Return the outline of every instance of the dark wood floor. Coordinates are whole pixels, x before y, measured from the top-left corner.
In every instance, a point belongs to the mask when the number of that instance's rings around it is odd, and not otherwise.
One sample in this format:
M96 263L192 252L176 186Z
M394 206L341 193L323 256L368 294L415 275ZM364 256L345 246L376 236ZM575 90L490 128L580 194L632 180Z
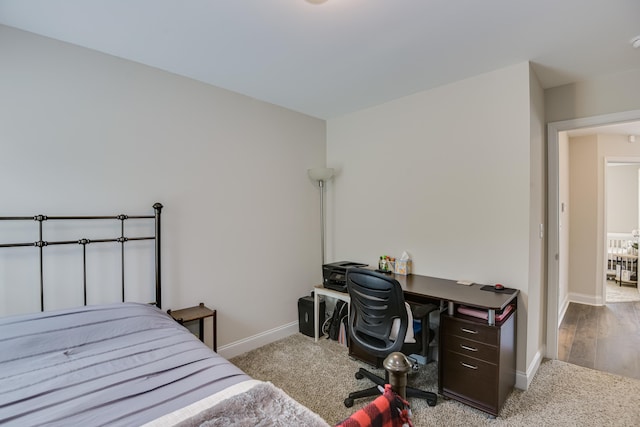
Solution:
M593 306L574 303L570 303L559 330L558 355L559 359L573 364L634 378L640 379L640 301L609 303L604 306Z

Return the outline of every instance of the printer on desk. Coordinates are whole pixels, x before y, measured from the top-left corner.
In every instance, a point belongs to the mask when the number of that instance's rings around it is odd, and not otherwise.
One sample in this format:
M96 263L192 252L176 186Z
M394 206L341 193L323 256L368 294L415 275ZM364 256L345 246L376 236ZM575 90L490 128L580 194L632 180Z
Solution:
M323 287L340 292L347 292L346 281L346 273L349 268L359 268L366 267L369 265L361 263L348 261L341 261L323 265Z

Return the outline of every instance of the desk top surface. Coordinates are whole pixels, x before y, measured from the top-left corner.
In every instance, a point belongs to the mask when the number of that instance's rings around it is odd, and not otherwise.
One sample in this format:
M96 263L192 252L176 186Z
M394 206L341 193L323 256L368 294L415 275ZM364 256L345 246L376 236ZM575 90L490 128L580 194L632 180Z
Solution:
M458 284L455 280L444 279L426 276L412 274L407 276L399 275L394 275L394 278L401 284L407 298L411 296L432 298L482 308L499 310L504 308L516 298L519 293L518 289L512 293L488 291L480 289L485 285L479 284L466 285Z
M403 275L391 274L401 285L408 300L414 299L431 299L442 300L475 307L498 310L503 309L517 297L519 289L512 293L488 291L482 290L483 284L462 285L453 280L432 277L413 274L407 276ZM321 284L316 287L322 287Z

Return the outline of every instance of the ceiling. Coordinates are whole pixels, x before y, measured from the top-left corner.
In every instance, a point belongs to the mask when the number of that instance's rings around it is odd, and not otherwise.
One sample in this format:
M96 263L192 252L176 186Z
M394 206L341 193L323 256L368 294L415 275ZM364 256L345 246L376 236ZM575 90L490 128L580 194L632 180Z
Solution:
M316 117L327 119L524 61L531 61L543 87L547 88L621 71L640 68L640 49L631 48L630 41L640 34L640 0L630 0L240 0L0 0L0 23L124 58L188 77Z

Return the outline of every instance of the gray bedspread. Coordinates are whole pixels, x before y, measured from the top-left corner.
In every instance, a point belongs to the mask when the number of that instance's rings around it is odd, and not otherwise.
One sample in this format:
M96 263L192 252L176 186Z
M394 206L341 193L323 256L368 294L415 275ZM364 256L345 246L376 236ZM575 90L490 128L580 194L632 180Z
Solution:
M0 424L21 426L42 425L76 426L125 425L140 425L195 402L232 385L250 379L241 370L203 345L197 338L159 309L145 304L125 303L102 306L92 306L20 316L14 316L0 319Z

